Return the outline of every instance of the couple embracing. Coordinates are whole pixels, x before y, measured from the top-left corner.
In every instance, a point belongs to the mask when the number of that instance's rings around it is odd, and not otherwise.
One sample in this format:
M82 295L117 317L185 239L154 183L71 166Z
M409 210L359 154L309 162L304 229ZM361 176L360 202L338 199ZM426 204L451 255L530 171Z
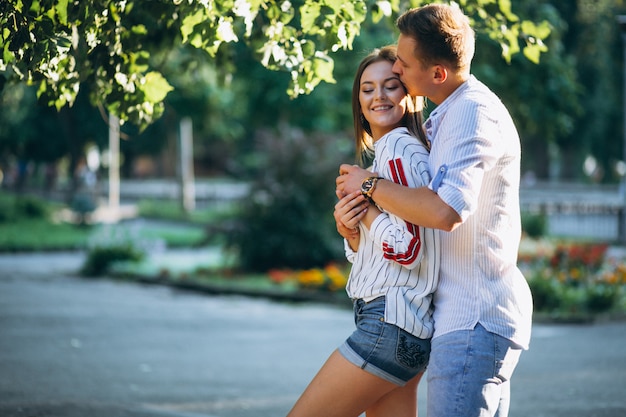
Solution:
M469 72L476 40L468 19L456 5L432 4L407 11L397 21L400 33L397 44L375 50L360 63L351 93L358 158L370 154L374 163L369 170L354 165L342 165L336 182L338 199L334 213L338 232L344 237L346 255L352 266L346 290L354 303L356 330L333 352L293 407L287 417L356 417L365 412L368 417L413 417L417 415L417 387L428 365L427 417L507 417L509 408L510 380L522 350L529 348L533 301L527 283L516 264L521 228L519 205L520 145L518 134L509 113L497 96ZM423 123L422 116L424 96L437 106Z

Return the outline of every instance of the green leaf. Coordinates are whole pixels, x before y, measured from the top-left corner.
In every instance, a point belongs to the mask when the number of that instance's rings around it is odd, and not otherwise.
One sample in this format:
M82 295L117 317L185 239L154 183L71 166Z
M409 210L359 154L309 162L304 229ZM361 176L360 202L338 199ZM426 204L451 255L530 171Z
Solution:
M67 25L68 14L67 12L68 4L68 0L57 0L57 4L54 7L56 13L57 19L58 22L63 25Z
M506 18L507 20L511 22L515 22L519 21L519 20L518 16L513 13L511 9L511 1L509 0L499 0L498 3L500 10Z
M144 35L148 33L147 29L144 24L140 24L138 25L134 25L131 29L131 31L135 34Z
M64 48L70 48L71 46L71 41L69 38L62 36L55 36L53 38L59 47Z
M302 30L306 33L313 31L316 27L315 23L319 16L320 16L321 8L320 4L316 2L306 2L301 8L301 22Z
M540 58L541 50L536 46L538 45L529 45L523 48L523 55L532 62L536 64L538 64L540 60Z
M318 57L320 56L314 58L313 65L313 72L322 80L328 83L334 83L336 82L333 76L334 65L334 61L327 57Z
M198 9L195 13L187 15L183 20L180 30L183 38L183 43L187 42L191 34L193 34L195 26L203 21L205 16L203 9Z
M173 88L163 76L158 72L153 71L146 74L145 79L145 83L141 85L141 89L146 96L147 100L156 103L161 102Z
M533 22L529 21L521 21L521 29L523 33L533 36L540 39L546 39L550 35L551 31L550 24L544 20L538 25Z

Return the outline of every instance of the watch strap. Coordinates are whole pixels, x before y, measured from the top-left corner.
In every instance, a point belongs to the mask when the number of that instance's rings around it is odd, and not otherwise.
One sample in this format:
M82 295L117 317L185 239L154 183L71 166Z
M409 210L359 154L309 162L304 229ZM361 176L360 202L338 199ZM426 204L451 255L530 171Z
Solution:
M378 180L383 179L385 178L378 176L373 176L367 178L363 180L362 184L361 189L362 194L371 202L373 203L372 195L376 187Z

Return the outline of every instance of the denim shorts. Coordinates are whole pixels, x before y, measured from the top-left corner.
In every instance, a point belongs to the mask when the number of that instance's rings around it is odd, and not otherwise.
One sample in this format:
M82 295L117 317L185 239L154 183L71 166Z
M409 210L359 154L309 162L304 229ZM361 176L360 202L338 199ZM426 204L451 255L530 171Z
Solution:
M370 373L400 386L404 385L415 376L425 371L430 357L430 339L421 339L409 333L394 325L384 322L385 298L380 297L370 302L359 300L354 301L354 309L356 328L354 332L339 348L340 353L350 362Z

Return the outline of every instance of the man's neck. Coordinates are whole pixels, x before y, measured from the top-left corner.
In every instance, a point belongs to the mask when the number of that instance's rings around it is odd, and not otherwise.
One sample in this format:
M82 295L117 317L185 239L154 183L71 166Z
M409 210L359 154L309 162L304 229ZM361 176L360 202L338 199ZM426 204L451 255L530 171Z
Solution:
M441 84L436 94L431 97L428 97L431 101L437 105L441 104L444 100L452 94L458 88L470 78L470 74L466 72L462 72L454 74L450 74L444 84Z

